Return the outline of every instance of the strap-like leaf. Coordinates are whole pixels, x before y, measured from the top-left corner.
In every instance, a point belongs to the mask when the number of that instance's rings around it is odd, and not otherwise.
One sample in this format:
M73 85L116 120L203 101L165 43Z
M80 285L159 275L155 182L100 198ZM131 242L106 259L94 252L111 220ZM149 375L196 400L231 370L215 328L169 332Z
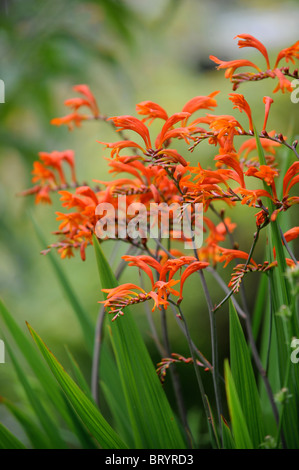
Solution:
M86 396L73 380L66 372L60 364L35 331L28 325L29 330L44 358L69 401L87 428L98 442L102 448L109 449L124 449L126 446L104 418L96 407Z
M253 445L249 434L247 425L241 406L236 389L235 385L229 365L227 359L224 364L225 380L227 400L231 419L234 439L237 449L253 449Z
M136 447L163 449L184 448L186 446L166 396L157 376L155 369L140 333L130 313L127 308L125 316L112 323L108 323L113 348L122 384L123 391L126 401L135 440ZM102 288L106 289L117 286L117 281L108 263L96 238L94 238L94 244Z
M250 437L255 448L258 448L263 441L264 437L264 432L262 424L263 421L262 416L260 400L257 387L251 362L250 355L246 340L236 311L234 305L230 301L230 360L231 370L240 403L247 425Z
M26 447L3 425L2 425L0 421L0 449L25 449Z

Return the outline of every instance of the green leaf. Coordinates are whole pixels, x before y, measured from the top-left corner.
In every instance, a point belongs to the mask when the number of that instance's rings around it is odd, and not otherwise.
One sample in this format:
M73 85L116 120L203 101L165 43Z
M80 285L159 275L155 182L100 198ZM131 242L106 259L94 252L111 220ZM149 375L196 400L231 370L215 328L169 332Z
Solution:
M117 365L127 406L135 442L136 448L174 449L185 448L186 446L164 391L160 383L154 367L142 337L128 309L126 309L125 316L112 323L107 324ZM115 277L103 253L98 240L94 236L94 244L102 288L112 288L118 285Z
M257 294L255 302L254 309L252 317L252 327L253 335L256 342L260 333L262 325L265 309L265 304L267 303L268 285L268 280L266 275L262 275L259 285Z
M233 304L230 300L229 328L230 342L230 359L231 371L240 403L252 442L256 449L263 442L264 436L264 432L262 424L263 420L259 395L250 358L250 354L238 316Z
M228 425L224 419L225 418L221 417L222 439L223 437L223 449L235 449L235 445L231 431Z
M38 353L32 344L22 330L17 324L0 299L0 316L13 338L15 343L30 366L56 410L60 413L62 417L74 432L83 446L89 448L90 438L86 430L78 419L73 410L66 401L59 386L49 370L43 366L44 364Z
M35 423L35 422L30 419L25 412L11 402L5 398L1 396L0 400L17 420L21 425L26 434L30 441L34 449L45 449L50 448L49 442L44 435L39 427Z
M276 283L276 288L279 297L280 305L290 305L291 295L290 288L287 280L285 275L287 266L286 261L286 256L284 250L283 244L281 238L279 227L276 216L274 220L270 219L270 224L269 229L272 239L272 247L276 247L275 248L277 263L277 268L274 276L279 279ZM266 161L263 149L257 132L254 127L254 132L256 141L260 165L266 165ZM272 200L268 198L267 203L269 205L269 209L270 217L274 211L275 207ZM265 181L263 181L264 189L272 195L272 191L271 187L267 185Z
M218 434L217 427L215 423L215 419L213 413L212 407L211 406L207 395L205 395L205 397L207 405L209 411L211 431L211 435L214 442L215 440L215 444L213 441L213 446L219 449L220 447L219 437Z
M48 438L52 448L63 449L67 448L67 445L64 441L60 435L59 427L55 423L46 410L41 401L38 394L34 390L31 386L23 369L18 362L10 347L6 341L6 346L13 364L18 376L19 380L23 387L30 403L36 415Z
M47 255L53 267L60 285L76 316L80 324L87 346L88 351L91 356L94 352L93 350L94 338L94 329L87 314L80 303L74 290L63 270L54 253L51 252ZM104 343L101 349L101 357L99 375L102 381L104 381L111 394L113 394L121 407L125 412L127 414L124 397L121 391L121 385L119 375L116 369L116 365L114 360L111 356L111 352ZM34 218L31 216L32 220L37 236L41 243L43 248L46 246L46 242L40 229ZM82 443L85 447L86 444L84 439ZM128 414L125 419L128 421ZM84 436L88 439L88 436Z
M110 410L112 414L113 420L113 427L124 440L128 444L129 448L134 448L134 438L128 416L126 405L120 402L116 394L110 384L110 389L106 383L101 381L100 383L103 394Z
M299 337L299 322L297 314L296 303L293 298L290 284L286 275L287 268L286 257L286 251L281 239L280 227L278 223L278 217L272 218L275 206L272 200L268 199L267 202L269 208L270 222L268 229L268 255L267 259L271 262L274 261L273 249L278 266L268 272L271 290L271 300L275 322L275 329L278 352L278 371L281 387L287 387L291 396L284 408L283 425L283 432L285 437L286 443L289 448L297 448L299 440L299 431L296 422L299 410L299 404L297 399L298 389L298 372L291 367L291 372L289 378L286 374L287 365L290 360L290 351L291 337ZM266 162L264 152L258 135L256 129L254 129L260 164L265 166ZM264 182L264 188L272 194L271 188ZM280 315L285 310L289 311L290 315ZM281 193L281 187L277 189ZM280 212L279 217L284 216Z
M289 397L283 411L283 423L282 427L287 447L290 448L298 448L299 444L299 439L298 416L299 412L298 393L298 369L296 364L290 364L290 372L287 373L287 365L290 361L291 349L291 341L292 337L298 337L297 330L296 308L290 308L291 318L287 315L281 314L285 306L289 307L285 295L285 290L282 286L286 280L280 269L275 269L268 272L271 289L274 321L273 326L277 348L277 375L280 381L279 389L284 388L288 389ZM273 234L270 230L268 243L269 261L273 261ZM274 391L279 392L279 390Z
M5 450L12 449L26 449L26 447L0 422L0 449L7 449Z
M98 442L102 448L109 449L124 449L127 447L103 417L92 401L90 401L69 375L66 372L32 327L28 325L29 330L33 338L45 360L69 401L80 418L86 427Z
M229 365L226 359L224 365L226 391L228 406L230 414L232 425L233 435L235 443L237 449L253 449L253 445L250 437L247 425L241 406L232 375Z
M279 360L278 356L279 352L277 345L277 339L275 329L275 323L271 309L271 291L269 288L268 295L268 299L266 303L266 307L264 310L263 327L260 339L260 356L263 367L266 372L272 391L274 392L280 389L279 366L278 368ZM260 374L257 379L264 420L265 434L268 435L275 436L277 427L273 411L264 382Z
M94 401L94 400L91 393L90 388L87 383L84 377L82 372L79 367L78 364L71 353L67 347L66 346L66 351L71 364L72 369L75 380L78 385L88 398L92 401Z
M15 343L26 360L34 373L44 388L50 399L54 403L56 408L66 420L69 417L66 408L60 389L50 373L45 367L38 353L30 341L16 322L13 317L0 299L0 316L13 338Z
M71 305L75 314L80 325L85 339L85 343L87 348L90 353L92 353L94 340L94 328L91 320L81 305L77 297L64 272L54 253L50 251L47 255L51 263L56 275L60 285ZM37 223L31 214L31 219L37 236L43 248L47 246L45 239Z

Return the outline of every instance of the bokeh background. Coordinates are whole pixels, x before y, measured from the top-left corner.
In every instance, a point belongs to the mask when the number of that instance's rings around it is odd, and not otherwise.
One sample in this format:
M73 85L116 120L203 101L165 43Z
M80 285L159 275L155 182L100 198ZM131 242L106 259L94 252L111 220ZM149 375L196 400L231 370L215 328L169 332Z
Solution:
M117 138L105 123L90 122L70 133L66 127L58 128L50 125L50 119L68 113L62 101L73 96L72 85L87 83L97 98L102 113L112 116L119 114L135 114L135 104L143 100L156 101L171 114L180 111L185 103L194 96L207 94L219 89L217 113L232 113L232 105L227 96L232 86L209 59L210 53L226 60L244 57L262 64L262 58L256 50L238 49L234 36L244 33L252 34L265 43L272 58L281 50L298 40L299 5L297 1L286 2L261 0L243 1L201 0L63 0L0 0L0 78L5 82L5 102L0 107L0 296L24 330L26 320L34 327L67 368L65 346L69 347L84 371L86 379L90 380L90 362L79 325L61 289L48 258L39 254L42 248L32 227L33 216L49 244L54 240L52 233L57 227L55 211L60 209L59 198L54 199L53 206L34 206L33 198L22 198L17 194L31 185L32 164L40 151L75 149L77 173L85 181L110 178L104 156L109 156L96 141L113 141ZM259 127L264 120L263 95L271 95L275 100L268 125L287 136L298 133L299 104L291 103L289 95L273 95L274 83L266 80L258 84L247 84L240 89L252 107L254 120ZM84 263L78 257L60 262L80 301L90 313L91 320L96 321L101 297L95 260L91 247ZM204 354L210 357L208 313L196 279L190 278L186 286L185 312L195 341ZM186 366L180 372L191 423L202 442L200 419L201 413L199 397L194 386L193 371ZM0 365L0 393L24 407L24 398L7 354L6 363ZM242 211L231 214L238 223L236 239L245 251L250 248L254 226L252 211L242 207ZM171 314L168 319L171 347L174 352L189 355L187 346ZM217 318L221 357L226 357L228 344L227 313L224 308ZM160 359L150 337L145 313L136 306L136 320L145 338L155 362ZM182 149L187 159L194 162L199 158L204 166L212 156L211 149L203 143L192 155L186 155L186 148ZM18 433L22 432L0 406L0 420ZM249 279L247 285L249 303L253 305L257 283ZM222 298L222 293L209 277L210 289L215 303ZM153 319L160 332L160 318L156 311ZM264 246L261 241L257 252L262 258ZM108 257L113 248L108 242L105 247ZM138 280L137 273L131 271L131 280ZM219 271L227 281L230 274ZM239 115L240 122L246 122L243 115ZM165 386L171 395L168 380Z

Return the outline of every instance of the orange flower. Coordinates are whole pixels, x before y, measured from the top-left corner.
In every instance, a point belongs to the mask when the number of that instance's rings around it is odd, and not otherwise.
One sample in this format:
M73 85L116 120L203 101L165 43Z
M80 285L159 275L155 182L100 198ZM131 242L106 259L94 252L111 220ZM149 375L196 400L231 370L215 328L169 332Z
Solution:
M69 107L73 109L75 113L81 106L84 106L89 107L90 105L89 101L83 98L77 97L73 97L75 98L72 98L65 100L64 104Z
M137 148L143 151L144 153L144 149L139 145L135 142L130 140L122 140L124 141L120 141L113 143L109 143L98 141L97 142L106 146L106 148L110 148L112 149L111 153L111 157L112 159L116 153L117 158L118 156L119 158L119 153L122 149L127 148Z
M97 103L95 98L89 87L85 84L82 84L78 85L74 85L73 90L85 96L86 99L84 104L88 106L91 110L92 111L94 116L97 117L99 116L99 111Z
M293 90L292 84L291 83L283 74L280 70L276 68L276 69L273 70L273 74L277 77L279 81L276 87L273 91L273 93L275 93L280 90L281 90L283 94L286 90L292 92Z
M243 189L245 186L244 175L236 154L231 153L231 154L222 155L222 154L219 155L215 157L215 160L232 168L233 168L234 172L230 177L236 180L241 186Z
M157 156L161 155L161 158L156 160L158 162L156 163L165 162L171 162L178 163L184 167L188 165L185 159L174 149L161 149L158 153L157 151Z
M62 259L69 258L73 257L74 255L73 250L73 246L69 245L65 245L67 246L62 246L57 250L60 255Z
M159 105L158 104L151 101L143 101L136 105L136 109L138 114L142 115L146 115L147 117L142 119L143 123L144 122L149 119L151 119L150 124L154 119L158 118L162 119L166 121L168 118L167 112Z
M251 111L250 107L248 103L245 99L243 95L234 93L229 94L230 98L229 99L235 104L234 109L237 108L242 112L243 111L246 113L249 120L249 125L250 131L254 132L253 131L253 127Z
M249 256L246 252L234 249L227 249L219 246L217 247L221 254L221 257L219 258L219 262L225 261L224 268L234 259L239 259L239 258L247 260ZM252 258L248 261L251 263L255 266L258 266Z
M288 242L297 238L298 238L299 234L299 227L297 226L290 229L286 232L284 233L284 237L286 241L287 242Z
M177 113L173 114L170 118L168 118L163 126L161 131L156 140L155 144L156 148L160 149L165 142L174 137L173 132L171 135L171 130L175 124L182 120L187 119L190 115L190 113L186 112L179 112L181 113ZM178 132L179 136L181 132Z
M230 135L231 133L235 135L240 133L236 130L238 129L242 132L244 132L244 130L240 123L238 122L234 116L228 115L206 115L211 118L210 127L211 128L218 132L218 137L222 137L226 134Z
M266 165L261 165L259 171L257 168L253 168L253 167L249 168L245 174L248 176L252 176L256 177L265 181L268 186L272 186L274 183L274 178L278 176L278 172L274 169Z
M260 72L260 68L250 61L246 60L242 60L238 59L239 60L225 61L221 60L216 57L210 54L209 58L218 65L217 69L227 69L225 72L225 78L229 78L231 79L236 69L243 67L252 67L256 69Z
M60 225L59 226L59 230L61 230L65 229L65 231L70 232L75 228L76 230L78 227L80 223L81 225L82 221L82 216L80 213L76 212L69 213L67 214L59 212L56 212L57 217L56 220L61 221L62 221Z
M73 108L73 112L65 116L61 117L55 118L50 121L52 125L60 126L66 124L71 131L74 125L80 127L82 121L88 119L88 116L80 114L76 111L82 106L88 107L92 111L93 117L97 118L99 115L99 110L94 96L87 85L81 84L83 85L75 85L72 90L76 91L84 96L84 98L72 98L65 101L64 104L69 107Z
M243 142L238 151L239 155L243 153L244 151L244 159L245 157L246 159L249 154L257 149L257 146L255 137L247 139ZM272 141L272 140L266 138L262 138L260 141L262 146L265 151L270 153L274 155L275 153L275 148L281 145L281 143ZM271 136L275 133L270 131L269 136Z
M23 195L36 194L35 203L37 204L41 202L47 203L51 203L50 196L50 191L58 190L58 185L55 172L46 167L51 167L58 172L61 184L65 186L66 181L62 165L63 161L67 162L71 168L72 178L74 184L76 180L74 162L74 152L70 150L66 150L61 152L55 151L50 153L44 152L40 152L39 155L41 161L37 161L33 162L32 179L33 184L38 182L40 184L22 193Z
M277 67L279 62L284 58L288 63L289 59L294 65L295 63L294 58L298 59L299 57L299 41L298 41L288 48L281 50L278 55L276 60L274 68L276 68Z
M50 187L48 186L43 186L42 188L41 186L36 194L35 203L37 204L42 203L47 204L51 204L51 199L49 195L50 189Z
M262 180L269 186L271 186L274 198L277 198L276 189L275 185L274 178L278 176L278 171L266 165L261 165L259 169L255 168L256 167L251 167L247 170L245 174L248 176L253 176Z
M283 179L283 205L282 209L285 210L292 205L297 204L299 204L299 198L298 196L294 196L290 197L289 193L292 187L299 182L299 161L295 161L290 167L287 171Z
M266 127L269 113L271 105L274 101L271 97L267 96L266 95L263 99L263 103L265 104L265 115L263 127L262 133L266 131Z
M82 121L88 119L88 117L87 116L78 114L76 111L72 113L62 117L54 118L50 121L51 124L56 126L67 125L70 131L71 130L72 130L74 126L80 127Z
M215 228L215 232L216 232L218 236L224 237L227 233L233 233L237 225L236 223L232 223L230 218L228 217L226 217L223 222L220 222Z
M156 308L161 309L162 305L166 310L169 304L167 300L169 295L171 294L177 296L179 295L179 292L173 289L173 286L177 284L180 281L176 281L172 279L173 280L171 280L167 282L159 280L155 284L152 291L147 294L154 300L154 306L152 310L153 312ZM155 292L157 289L157 293Z
M76 179L74 166L74 152L71 150L66 150L61 152L59 151L54 151L50 153L46 152L39 152L39 156L46 166L49 166L56 169L60 175L61 184L65 184L66 182L64 174L62 167L62 162L65 161L68 163L71 168L72 174L72 181L76 183Z
M98 303L103 303L105 308L110 308L109 314L113 313L115 314L111 321L114 321L120 316L124 315L123 309L127 306L130 305L146 301L150 298L143 289L136 285L131 283L127 283L110 289L102 289L102 292L108 293L106 301L101 301ZM141 293L136 293L133 289L141 291Z
M137 256L132 256L126 255L122 257L125 261L129 262L128 266L137 266L138 268L143 270L149 277L151 281L153 287L155 283L152 272L150 268L151 267L152 267L159 273L160 273L162 268L160 264L155 259L150 256L143 255Z
M47 182L51 182L56 183L56 179L54 173L45 166L45 165L38 161L33 162L33 167L32 174L33 176L32 181L33 183L37 182L41 182L41 184L43 184Z
M218 69L222 68L227 69L225 73L225 77L230 79L234 84L233 89L235 90L242 82L246 81L261 80L267 78L278 78L279 82L277 86L273 91L275 93L280 89L283 93L287 90L292 91L291 82L285 77L283 69L278 69L277 66L279 62L284 57L286 61L291 60L294 64L294 59L299 57L298 50L299 52L299 41L289 48L283 50L278 54L274 69L271 69L267 49L261 42L251 35L245 34L235 36L241 39L238 42L239 48L248 47L252 47L258 50L264 57L266 61L267 71L264 72L252 62L244 60L222 61L213 55L209 58L218 64ZM252 73L248 72L246 73L234 74L237 68L248 66L257 69L259 73Z
M112 120L116 128L120 128L116 131L128 130L132 130L141 136L144 141L147 148L151 148L151 142L149 133L148 129L142 121L132 116L128 115L120 116L111 117L107 120Z
M267 218L267 213L263 210L262 210L255 214L256 220L256 225L259 227L266 222Z
M167 297L171 294L180 296L179 301L180 303L182 300L182 292L184 283L189 276L194 272L207 267L210 263L206 262L198 261L194 256L182 256L179 258L173 259L169 259L162 264L162 265L152 257L146 255L132 256L126 255L122 257L124 260L129 262L128 266L136 266L144 271L149 276L152 286L152 290L147 295L151 297L155 302L153 310L161 304L166 308L168 307ZM180 292L174 291L171 287L180 281L174 281L173 277L177 271L187 265L188 265L181 277L181 285ZM159 275L158 281L154 282L154 280L151 268L153 268ZM168 274L168 282L166 279Z
M207 262L199 261L195 261L187 267L181 277L180 292L180 297L178 301L179 302L181 302L183 300L182 293L184 284L187 278L192 274L209 266L209 263Z
M239 48L247 47L251 47L255 48L260 51L265 58L268 69L270 69L269 57L268 56L267 50L263 44L258 40L254 37L248 34L240 34L242 35L238 35L233 39L238 38L242 39L238 41L238 44Z
M207 109L209 110L217 106L217 102L214 98L219 92L220 91L215 91L213 92L207 96L198 96L194 97L185 104L182 110L182 112L187 112L191 114L195 113L197 110L202 109Z
M137 167L136 162L132 162L125 163L120 157L118 161L111 161L110 160L109 165L112 169L108 172L110 173L114 173L112 172L119 173L124 172L132 175L139 179L142 184L144 181L142 177L142 173L140 176L140 172L141 172L146 176L147 180L147 182L150 182L150 177L149 173L146 173L146 169L147 168L142 165ZM141 171L144 170L143 172Z
M242 200L241 204L246 204L250 206L256 205L258 200L262 197L266 197L270 199L274 202L275 202L273 198L270 193L263 189L251 190L244 188L237 188L234 192L239 193L242 195Z
M283 179L283 193L284 197L288 195L292 187L299 182L299 162L297 161L290 166L285 175Z
M163 266L160 273L160 279L164 281L166 280L166 275L168 274L169 275L169 279L172 279L176 272L180 269L185 265L188 265L196 261L196 258L192 256L185 256L183 255L178 258L174 259L168 259Z
M103 292L108 293L107 300L99 302L104 304L105 308L110 308L110 312L115 314L112 320L114 322L119 315L125 315L123 311L125 307L152 299L154 301L153 312L156 308L161 309L161 307L167 308L169 304L167 300L170 294L178 296L180 293L173 289L173 286L179 282L172 280L167 282L157 281L150 292L146 293L143 289L136 285L129 283L110 289L102 289ZM136 293L133 289L141 291L141 293Z

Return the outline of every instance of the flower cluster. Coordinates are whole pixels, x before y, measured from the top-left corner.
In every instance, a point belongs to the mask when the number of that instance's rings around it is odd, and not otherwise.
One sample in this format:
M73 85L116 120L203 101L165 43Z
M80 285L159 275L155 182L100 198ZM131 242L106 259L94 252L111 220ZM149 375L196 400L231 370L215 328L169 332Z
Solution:
M153 300L153 309L167 309L171 298L175 297L177 306L183 300L183 284L191 274L208 268L214 270L217 265L223 263L225 268L232 260L241 259L246 263L235 266L229 286L234 293L238 291L246 273L256 271L264 272L275 268L275 262L263 261L259 264L254 261L251 253L240 250L232 238L236 224L215 206L220 202L231 208L246 205L252 208L258 232L276 219L280 213L299 203L299 198L291 191L299 181L299 156L296 150L297 142L289 143L287 137L267 128L268 118L274 100L268 96L263 97L264 121L260 132L255 130L250 105L242 94L232 93L228 96L233 108L247 116L247 126L242 126L235 115L216 114L218 91L192 98L177 112L171 115L160 105L151 101L144 101L136 105L137 117L129 115L108 117L101 115L95 98L86 85L79 85L73 88L83 96L66 100L65 105L71 108L71 114L51 120L52 125L67 125L70 130L87 120L96 119L109 123L122 138L115 142L97 141L106 149L110 149L109 168L113 178L110 182L96 179L97 187L78 183L75 173L74 154L71 150L39 154L40 160L33 164L33 187L23 194L36 194L36 203L50 203L52 192L60 194L62 206L69 212L56 212L59 227L56 233L59 240L47 249L56 248L63 258L72 256L77 248L84 261L86 247L91 244L96 227L103 215L97 212L98 204L109 203L115 208L115 225L120 219L117 197L125 196L126 208L133 202L142 204L149 216L150 204L179 204L183 210L190 208L191 224L195 222L194 204L202 204L204 241L201 247L196 247L192 256L186 255L182 244L184 237L177 237L174 228L170 227L167 249L160 239L154 241L158 244L152 249L149 237L143 236L133 240L128 234L122 239L140 252L134 256L123 256L129 265L137 267L149 277L151 288L146 291L138 285L128 283L104 291L107 295L104 305L113 315L113 320L123 314L126 306ZM263 72L258 66L247 60L222 61L213 56L210 57L233 83L234 91L243 81L256 81L266 78L276 78L279 82L274 91L291 91L291 85L286 76L296 76L297 72L292 75L287 67L278 68L282 59L293 61L299 58L299 41L279 53L272 69L270 65L268 53L264 45L251 35L238 35L240 48L251 47L258 49L265 59L267 70ZM214 157L205 168L199 158L196 165L189 161L203 140L214 148ZM275 151L284 145L293 151L293 159L287 169L281 170ZM280 242L284 245L299 235L299 227L293 227L283 236ZM258 73L234 74L237 69L245 66L254 68ZM160 125L158 133L153 137L150 125L156 120ZM293 267L298 261L289 256L286 263ZM89 109L89 115L78 113L81 106ZM264 161L260 161L258 154L259 145L264 153ZM71 171L68 180L63 167L66 163ZM135 214L128 215L125 223L129 224ZM189 152L179 151L185 143ZM112 238L122 238L117 230ZM179 272L179 279L173 278ZM216 215L218 223L213 219Z
M280 63L283 59L287 62L291 61L295 65L295 59L299 59L299 40L291 46L281 50L278 54L273 69L270 64L268 52L266 48L259 40L252 36L247 34L242 34L235 37L239 38L238 44L239 48L249 47L257 49L263 56L266 63L266 71L262 71L256 64L250 61L242 59L241 60L223 61L212 55L209 58L217 64L218 64L218 69L226 69L225 73L225 77L230 79L233 84L233 89L236 90L244 81L258 81L267 78L278 79L278 83L273 92L274 93L280 90L283 92L292 91L292 87L291 82L285 77L298 78L298 69L295 69L293 73L290 72L289 67L284 66L279 67ZM235 74L236 69L246 67L254 68L259 73L248 72Z
M193 359L191 358L186 358L183 356L176 353L172 353L170 357L162 358L162 359L157 365L157 373L159 377L162 384L164 383L166 376L167 371L171 365L181 363L188 364L193 363ZM196 362L198 366L203 367L204 367L203 363L201 363L198 359ZM205 367L205 371L209 370L209 367Z

